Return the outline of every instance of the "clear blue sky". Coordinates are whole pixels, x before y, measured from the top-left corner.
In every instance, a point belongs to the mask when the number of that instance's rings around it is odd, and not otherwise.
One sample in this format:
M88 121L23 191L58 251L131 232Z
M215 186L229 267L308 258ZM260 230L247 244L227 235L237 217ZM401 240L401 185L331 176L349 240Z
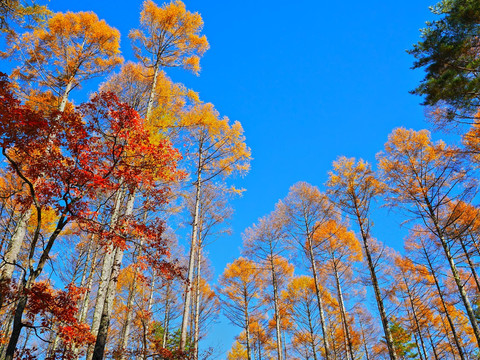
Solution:
M201 60L202 70L199 78L179 70L167 71L173 80L181 82L199 92L202 99L213 103L222 115L241 122L254 158L251 171L245 178L237 180L237 185L248 189L244 196L234 202L236 211L233 222L234 235L218 242L208 250L217 275L221 273L225 265L239 255L242 231L271 210L278 199L284 197L293 183L302 180L321 186L325 183L332 162L339 155L361 157L373 162L376 153L381 150L391 130L398 126L418 129L426 127L419 98L408 93L421 80L422 72L410 70L412 58L404 51L419 39L419 30L432 16L427 8L436 0L417 0L391 1L380 0L360 1L347 0L341 1L308 0L286 1L240 1L186 0L187 9L201 13L205 23L204 31L212 47ZM127 36L130 29L137 26L142 0L96 0L70 1L50 0L49 7L55 11L93 11L122 33L122 50L126 59L133 60ZM396 248L401 247L402 236L396 232L396 226L381 225L384 211L375 222L380 225L373 231L379 239ZM222 325L223 341L227 349L237 329ZM212 332L214 337L221 333L217 330Z

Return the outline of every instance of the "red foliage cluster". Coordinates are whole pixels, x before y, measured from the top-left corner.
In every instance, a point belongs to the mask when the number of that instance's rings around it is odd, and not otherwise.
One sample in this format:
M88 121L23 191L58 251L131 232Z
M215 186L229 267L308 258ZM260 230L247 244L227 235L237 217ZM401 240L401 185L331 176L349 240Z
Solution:
M41 205L51 207L59 213L64 213L80 221L87 221L95 217L95 212L88 206L89 200L96 197L98 191L113 190L118 188L120 179L131 186L151 186L159 179L165 182L184 175L175 168L180 155L167 139L153 143L143 121L135 110L120 101L111 93L102 93L95 96L88 102L71 111L45 113L31 109L21 104L14 96L5 74L0 74L0 146L10 165L11 170L30 182L34 187L36 196ZM19 200L27 203L33 200L24 198Z
M34 284L30 290L26 290L29 297L29 301L26 316L32 327L34 324L34 320L40 316L40 321L42 328L49 328L56 324L58 328L58 334L64 343L87 344L91 343L95 340L93 335L89 331L89 325L78 322L76 316L78 311L77 304L84 290L73 285L68 285L66 291L53 289L49 283L45 281L41 281Z

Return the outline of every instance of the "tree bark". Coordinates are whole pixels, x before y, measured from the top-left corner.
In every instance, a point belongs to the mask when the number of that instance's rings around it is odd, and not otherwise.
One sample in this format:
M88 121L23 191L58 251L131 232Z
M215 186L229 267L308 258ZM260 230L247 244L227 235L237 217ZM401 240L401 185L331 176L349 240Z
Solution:
M425 359L427 360L428 359L424 341L423 336L422 336L419 322L415 305L413 300L412 295L407 279L403 275L403 280L406 287L407 293L409 299L410 305L411 310L412 308L412 313L415 324L416 331L418 334L422 351Z
M94 336L97 336L100 325L100 323L111 276L115 253L115 249L113 244L108 244L105 250L102 266L99 282L91 327L91 331ZM114 207L110 223L110 226L113 230L117 224L121 214L121 209L126 190L122 185L116 195ZM91 360L93 356L94 346L90 345L87 352L86 360Z
M370 273L370 277L372 281L372 285L374 289L375 296L380 315L389 354L391 360L397 360L397 355L394 346L393 340L384 306L382 297L376 273L371 254L369 247L368 240L369 236L365 228L358 205L355 198L355 209L357 220L360 230L361 235L363 242L363 246L365 254L367 258L367 263Z
M1 270L0 275L0 284L8 284L11 280L15 269L15 265L25 237L27 228L27 223L30 218L32 214L32 210L29 208L29 209L21 213L15 227L14 232L12 236L6 251L3 257L3 261ZM0 295L0 308L2 308L5 300L5 293L1 292Z
M271 251L270 258L270 268L272 279L272 283L274 294L274 307L276 326L276 335L277 357L278 360L283 360L283 352L281 335L280 322L281 321L280 317L278 299L278 285L276 276L276 272L274 264L274 257Z
M460 276L446 239L444 233L441 228L432 205L426 196L424 199L428 209L428 217L432 220L434 227L435 225L436 234L435 234L440 241L449 265L460 295L468 316L477 342L477 346L480 347L480 330L475 314L468 296L465 290L463 282Z
M325 360L329 360L330 356L329 344L328 343L326 324L325 319L323 305L323 301L321 297L319 285L318 280L316 264L313 251L313 246L312 241L309 235L307 235L308 247L309 247L308 252L312 274L314 280L316 296L318 308L319 308L320 320L322 331L322 337L324 346L325 354Z
M431 262L430 257L426 249L422 248L425 255L430 273L431 273L434 280L435 285L446 317L450 327L451 332L461 360L465 360L465 358L461 344L455 328L454 322L453 321L446 306L443 294L435 271Z
M191 292L193 284L195 255L197 251L198 225L199 225L201 187L202 171L202 164L203 160L202 155L202 149L200 145L199 153L197 173L195 198L194 215L192 226L191 245L189 258L188 275L188 279L185 290L185 297L182 320L181 329L180 342L179 347L181 351L184 351L187 343L187 333L191 304Z
M112 266L105 299L102 312L92 359L95 360L102 360L103 358L107 339L111 316L113 308L117 285L124 253L124 250L117 246L115 250L114 260ZM128 198L126 206L125 215L129 216L133 213L136 191L132 190Z
M197 359L199 358L199 338L200 340L199 332L200 310L200 291L201 269L201 263L202 255L200 243L198 247L197 258L197 264L196 287L196 297L195 295L196 300L194 326L194 358Z
M337 293L342 320L344 327L347 343L347 359L354 360L352 340L350 334L348 320L344 302L340 281L335 257L333 258L333 262L335 281L336 281Z

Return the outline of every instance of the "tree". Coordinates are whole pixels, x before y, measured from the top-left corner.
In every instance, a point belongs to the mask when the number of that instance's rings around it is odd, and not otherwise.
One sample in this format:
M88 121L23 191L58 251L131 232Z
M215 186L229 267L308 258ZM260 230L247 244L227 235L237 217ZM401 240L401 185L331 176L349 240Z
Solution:
M227 360L240 360L251 359L247 353L247 351L242 345L239 341L235 341L232 346L232 347L227 355Z
M317 230L314 235L314 243L320 253L320 255L326 275L333 279L335 289L336 289L338 303L346 339L347 347L346 351L349 359L353 360L354 356L353 341L350 326L351 321L347 312L342 288L342 284L350 280L351 281L354 263L363 260L361 246L353 231L349 231L345 225L332 219L322 224Z
M12 75L20 84L21 92L37 87L40 91L50 90L56 103L55 107L61 111L65 109L70 92L88 79L106 74L123 61L120 55L119 44L120 33L110 26L103 20L99 20L96 14L92 12L82 12L76 13L55 13L48 21L46 27L39 27L32 32L26 33L11 43L11 50L22 55L20 59L22 65L16 68ZM46 100L45 95L39 94L41 102Z
M186 340L189 316L192 297L192 291L191 287L194 282L195 257L198 252L199 241L200 211L203 185L220 176L225 177L234 173L244 174L249 170L250 150L246 145L241 124L237 121L230 125L228 117L220 118L218 113L211 104L197 104L185 114L181 124L189 130L186 135L191 146L188 153L196 160L192 165L192 172L195 176L194 184L195 198L192 208L193 215L187 282L185 293L185 303L181 329L182 339L180 345L181 349Z
M455 207L448 206L454 204L461 204L455 201L468 201L471 197L476 185L468 180L468 166L453 147L448 147L442 142L433 143L430 138L430 133L425 130L419 132L398 128L389 136L389 140L385 145L385 153L378 154L379 166L383 172L383 177L389 188L390 195L389 200L391 204L405 208L422 221L425 225L439 240L466 310L479 346L480 346L480 329L473 310L470 299L466 291L449 244L447 228L455 221Z
M333 171L329 172L329 179L327 183L328 191L332 198L342 211L353 217L359 228L361 237L363 241L363 248L367 263L384 332L389 355L392 360L397 359L392 336L378 280L376 269L376 263L372 258L371 244L372 240L370 231L372 223L369 216L371 202L377 196L383 192L384 188L382 184L376 177L369 164L361 160L357 161L353 158L341 157L333 163Z
M260 305L259 300L264 285L263 278L265 275L263 269L257 264L251 260L239 258L226 267L219 281L220 286L219 291L222 296L222 303L225 314L232 323L244 329L246 336L246 351L248 360L252 360L250 336L250 319L258 310Z
M43 17L49 14L47 6L38 4L32 1L12 0L5 0L0 3L0 32L4 32L9 36L16 36L16 26L25 27L31 27L42 21Z
M465 335L464 328L456 325L454 314L457 311L453 305L459 301L455 298L449 299L448 294L449 292L441 275L442 273L446 273L441 256L442 250L435 235L431 233L429 229L416 226L406 240L405 245L408 255L416 261L417 265L417 271L424 287L432 287L435 289L432 295L427 289L427 297L429 300L422 309L427 315L425 316L429 321L428 327L430 340L432 343L432 338L431 334L439 323L432 313L433 307L440 314L441 332L446 334L450 349L446 350L454 356L459 356L461 360L467 358L465 349L463 339L467 339ZM437 344L432 344L432 348L442 348Z
M425 97L424 105L432 106L434 118L440 122L470 122L480 105L480 80L477 73L480 69L479 46L478 40L480 33L480 4L475 0L443 0L431 8L432 13L442 18L427 23L427 27L421 30L421 40L408 52L416 58L413 68L424 68L426 73L422 83L412 92Z
M275 212L266 217L259 219L258 223L245 230L243 237L244 239L244 250L246 254L258 260L258 265L262 267L269 275L269 280L265 279L271 289L270 295L273 293L273 299L270 298L273 304L274 312L274 323L276 334L276 343L277 357L279 360L283 359L283 353L281 327L282 319L281 320L280 298L281 288L286 282L288 278L292 276L293 272L293 268L282 255L286 249L284 239L285 235L282 229L282 222ZM266 292L265 298L269 297Z
M196 73L200 71L199 60L209 46L206 37L199 35L204 25L200 14L187 11L184 4L180 0L158 7L152 0L146 0L143 4L140 20L140 29L132 30L129 35L131 39L135 55L146 67L153 69L152 80L152 90L150 94L146 111L146 118L150 116L154 100L154 95L159 74L162 67L182 67Z
M320 192L317 187L304 182L298 182L291 187L289 193L285 199L277 204L277 210L278 216L282 217L285 224L286 231L291 238L290 241L299 249L302 256L306 256L307 260L307 267L313 277L316 288L317 305L319 310L320 320L322 331L324 349L326 360L330 358L326 322L324 314L324 308L316 257L316 245L314 239L316 231L326 222L335 216L333 204L329 200L326 195Z
M22 317L29 301L29 294L48 261L50 252L56 240L67 224L74 220L87 226L94 224L95 212L89 207L91 198L95 198L99 190L114 189L117 185L115 178L123 178L132 183L139 180L148 181L149 176L175 176L176 153L167 142L160 148L152 147L148 140L148 133L142 130L141 122L136 112L119 103L110 95L99 95L73 112L55 112L47 114L29 109L16 100L9 89L7 81L3 78L1 84L2 107L0 111L2 118L0 145L12 172L27 184L28 194L26 201L35 207L36 222L33 237L29 246L27 263L28 267L23 273L20 283L12 331L6 353L6 359L12 359L23 326ZM54 229L48 234L42 234L43 215L46 208L53 208L58 215ZM154 159L161 166L152 168L146 165ZM37 245L41 237L45 237L45 246L40 248ZM112 241L119 240L118 236L110 239ZM137 172L144 166L144 173ZM50 136L53 129L55 137Z
M294 341L294 348L300 348L301 356L304 350L311 355L314 360L320 359L317 354L321 341L319 322L319 313L317 304L315 283L313 277L303 276L292 278L286 290L281 293L287 306L287 310L295 320Z
M412 359L417 358L418 354L414 352L416 345L412 341L412 335L405 330L397 320L392 319L390 327L394 341L396 351L399 359Z
M148 121L152 126L152 130L157 131L162 130L178 122L185 105L188 92L183 85L173 83L171 79L162 71L158 72L155 88L152 87L153 69L146 67L142 64L129 61L122 66L119 72L112 75L101 85L99 90L105 92L112 92L123 102L127 103L139 113L142 117L146 118L149 98L153 92L153 102ZM194 96L194 92L190 92L190 95Z

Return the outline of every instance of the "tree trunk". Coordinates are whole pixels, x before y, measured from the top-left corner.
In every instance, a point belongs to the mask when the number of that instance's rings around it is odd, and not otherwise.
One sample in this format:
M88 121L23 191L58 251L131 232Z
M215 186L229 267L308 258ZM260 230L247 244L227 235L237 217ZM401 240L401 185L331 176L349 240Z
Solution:
M368 353L368 348L367 344L363 327L360 322L362 336L362 340L363 342L364 348L366 359L366 360L370 360L369 351Z
M247 301L248 296L247 289L244 289L244 299L245 307L244 311L245 319L246 342L247 352L247 360L252 360L251 354L250 337L250 332L249 325L250 325L249 321L248 304L248 299Z
M179 347L181 351L185 350L187 339L187 330L189 321L189 317L191 305L191 292L193 284L195 255L197 251L197 241L200 210L201 182L201 172L203 159L202 158L202 150L200 146L199 153L198 166L197 170L196 191L195 198L194 215L192 227L191 244L189 259L188 274L188 279L185 290L185 297L182 320L181 329L180 342Z
M431 262L430 257L426 249L424 247L423 249L430 273L432 274L437 291L438 295L439 295L444 312L450 327L451 332L456 346L461 359L461 360L465 360L465 356L464 356L462 347L456 331L454 322L450 316L448 309L447 309L443 294L435 271Z
M272 283L274 294L274 307L276 327L276 335L277 357L278 360L283 360L283 352L281 335L280 322L281 321L280 317L278 299L278 286L276 277L276 273L274 263L274 258L272 252L270 254L270 268L272 279Z
M477 293L480 293L480 281L478 277L477 270L476 272L475 266L472 260L469 252L462 238L460 238L459 241L466 258L468 264L473 277L477 288Z
M356 208L356 215L362 238L364 251L367 258L367 264L369 269L376 300L380 315L389 354L391 360L397 360L397 355L394 346L393 340L385 310L381 293L375 269L371 255L368 242L368 235L364 228L364 225L358 208Z
M142 320L142 324L144 332L143 341L143 360L147 360L148 356L147 351L148 350L146 341L147 339L149 328L149 324L148 319L143 318ZM151 290L149 296L149 298L147 304L147 313L150 315L152 311L153 303L153 297L155 289L156 278L156 274L154 270L152 273Z
M439 357L436 351L436 344L434 344L430 331L429 327L426 328L426 329L429 341L432 348L435 360L439 360ZM427 358L428 360L428 357Z
M153 107L154 98L154 94L156 89L158 76L159 71L159 67L158 60L154 67L154 73L152 81L152 84L149 96L145 118L147 120L149 120Z
M100 325L100 323L111 276L113 264L114 263L115 251L114 244L108 244L105 250L102 266L99 282L96 299L92 322L91 331L94 336L97 336ZM110 226L113 230L117 224L121 214L122 203L126 192L125 186L121 186L116 195L114 207L110 223ZM87 352L86 360L91 360L93 356L94 346L90 345Z
M119 346L120 354L120 360L124 360L127 358L126 353L128 344L128 340L130 333L130 328L133 315L133 305L135 297L137 284L137 275L135 272L134 276L133 281L130 288L127 300L125 320L122 327L121 333L121 337Z
M108 333L116 292L117 284L124 253L124 250L119 247L117 247L114 252L114 260L112 265L110 277L102 312L92 359L95 360L103 360ZM126 206L125 216L130 216L133 212L136 192L134 189L129 195Z
M477 342L477 346L480 347L480 329L476 318L475 313L472 307L468 296L465 290L463 282L460 276L446 239L444 233L441 229L434 211L432 206L428 199L425 196L425 200L428 208L428 216L432 221L435 227L436 235L440 241L451 270L454 279L458 289L461 298L468 315L475 337Z
M314 280L317 303L319 309L320 319L322 331L322 335L325 353L325 360L329 360L330 356L329 346L328 342L326 325L323 306L323 301L321 297L319 286L317 273L316 264L313 251L313 245L310 236L307 236L308 246L309 247L308 251L311 268L312 274Z
M162 348L166 348L168 337L169 328L170 316L170 291L171 283L172 282L168 281L166 287L166 295L165 306L164 319L163 326L164 330L162 342Z
M200 291L201 269L201 265L202 253L200 243L198 247L197 260L197 265L196 288L196 303L194 325L194 359L198 360L199 356L199 338L200 340L199 332L200 310Z
M68 100L69 94L72 89L73 83L73 79L68 82L63 95L60 103L58 109L61 113L62 112L64 111Z
M415 324L416 331L418 334L421 346L421 349L423 353L425 359L428 360L427 354L424 341L422 336L419 322L416 309L415 306L412 296L411 291L406 278L403 275L403 280L406 287L407 293L412 311L412 313Z
M315 335L312 320L310 305L306 302L307 311L307 315L309 327L310 335L310 341L312 349L312 352L314 360L318 360L316 352L315 339Z
M347 359L354 360L352 340L350 334L348 320L346 310L344 303L343 295L340 282L337 266L335 258L333 258L334 275L335 277L338 298L341 315L342 320L344 327L347 343Z
M89 271L85 286L86 290L84 294L79 307L81 310L78 317L79 322L83 323L86 321L88 310L88 305L91 291L93 283L93 280L95 272L95 267L97 259L99 252L99 248L95 243L93 251L94 252L90 262Z
M15 264L17 260L18 255L21 249L26 234L27 228L27 224L32 214L32 210L29 207L29 209L21 213L15 227L14 232L8 246L6 251L3 257L3 261L1 270L0 275L0 284L9 284L12 278L15 268ZM0 307L2 309L6 294L2 292L0 295Z

